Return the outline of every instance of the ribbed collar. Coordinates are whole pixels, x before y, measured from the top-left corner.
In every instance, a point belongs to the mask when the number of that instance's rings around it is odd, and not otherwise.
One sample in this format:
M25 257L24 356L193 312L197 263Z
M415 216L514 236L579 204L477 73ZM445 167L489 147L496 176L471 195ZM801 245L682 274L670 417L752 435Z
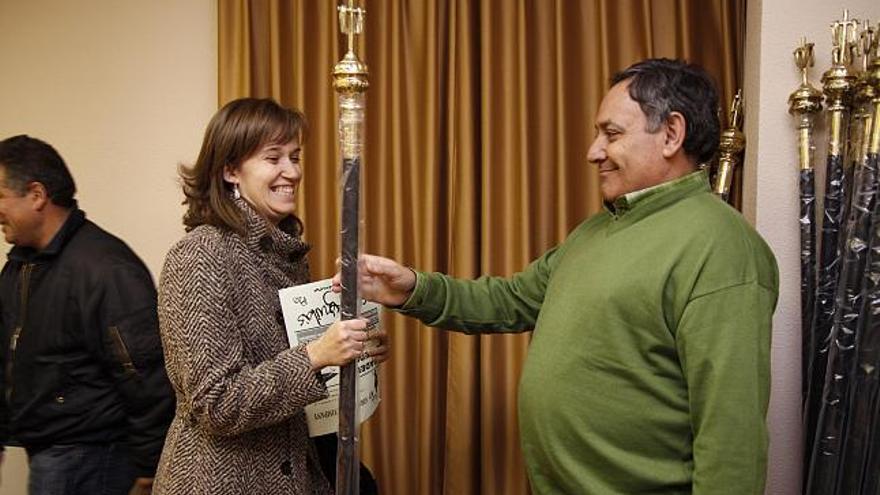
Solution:
M302 240L300 233L296 227L297 223L292 216L282 221L278 226L273 225L264 217L256 212L250 204L242 198L232 200L243 213L247 232L245 242L250 250L279 256L293 262L299 260L310 250L310 246Z
M711 191L706 170L700 170L679 178L644 189L626 194L609 203L605 202L604 207L614 220L619 220L625 219L634 221L680 200L698 193Z
M62 225L45 248L38 250L32 247L18 246L14 246L7 255L9 260L21 262L35 262L52 258L58 255L63 248L85 222L85 212L75 207L70 213Z

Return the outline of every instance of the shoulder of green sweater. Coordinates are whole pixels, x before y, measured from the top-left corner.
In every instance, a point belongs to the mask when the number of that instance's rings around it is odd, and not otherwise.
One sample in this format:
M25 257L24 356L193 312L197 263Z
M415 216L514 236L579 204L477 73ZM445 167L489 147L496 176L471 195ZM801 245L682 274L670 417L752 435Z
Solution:
M704 241L722 244L741 245L745 243L757 250L764 252L772 257L769 247L761 236L747 220L733 207L717 198L714 194L708 192L687 198L680 203L677 215L687 220L679 225Z
M727 287L733 287L743 284L754 283L774 293L778 293L778 269L775 257L766 242L738 211L711 193L703 193L683 200L681 206L686 217L684 224L686 241L694 244L702 252L701 263L702 279L709 283L702 287L695 287L697 297L702 293L709 293Z

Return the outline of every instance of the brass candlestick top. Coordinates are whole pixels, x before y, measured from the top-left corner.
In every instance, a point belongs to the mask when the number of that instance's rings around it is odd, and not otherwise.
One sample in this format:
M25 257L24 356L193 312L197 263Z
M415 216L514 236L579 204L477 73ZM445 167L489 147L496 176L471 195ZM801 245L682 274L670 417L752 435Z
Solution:
M808 68L814 66L814 60L813 43L808 43L805 37L801 41L801 45L794 50L794 57L796 65L801 72L802 81L800 86L789 96L789 112L794 115L799 114L813 114L821 111L822 105L822 92L810 84L808 77Z
M355 52L356 44L356 36L363 33L364 19L366 12L363 8L354 6L354 0L349 0L348 5L342 5L338 6L340 30L347 35L347 51L344 57L334 67L333 73L335 90L339 93L361 93L366 91L369 87L367 66L358 59Z

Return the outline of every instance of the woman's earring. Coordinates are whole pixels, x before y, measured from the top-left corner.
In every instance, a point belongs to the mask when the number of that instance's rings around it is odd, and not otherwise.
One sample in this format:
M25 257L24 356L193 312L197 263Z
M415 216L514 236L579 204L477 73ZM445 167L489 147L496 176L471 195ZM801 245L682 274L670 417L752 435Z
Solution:
M241 196L239 188L237 183L233 184L233 196L236 200L241 198Z

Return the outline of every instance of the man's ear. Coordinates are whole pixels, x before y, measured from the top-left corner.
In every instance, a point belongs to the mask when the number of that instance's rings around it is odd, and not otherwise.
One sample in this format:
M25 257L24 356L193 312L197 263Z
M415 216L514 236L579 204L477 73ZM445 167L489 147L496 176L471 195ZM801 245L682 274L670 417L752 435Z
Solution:
M25 196L31 200L34 210L39 211L43 210L50 202L51 200L44 184L35 181L27 184L26 189Z
M665 158L670 158L676 155L682 148L686 133L686 122L684 116L679 112L672 111L668 116L666 120L664 142L662 153Z

